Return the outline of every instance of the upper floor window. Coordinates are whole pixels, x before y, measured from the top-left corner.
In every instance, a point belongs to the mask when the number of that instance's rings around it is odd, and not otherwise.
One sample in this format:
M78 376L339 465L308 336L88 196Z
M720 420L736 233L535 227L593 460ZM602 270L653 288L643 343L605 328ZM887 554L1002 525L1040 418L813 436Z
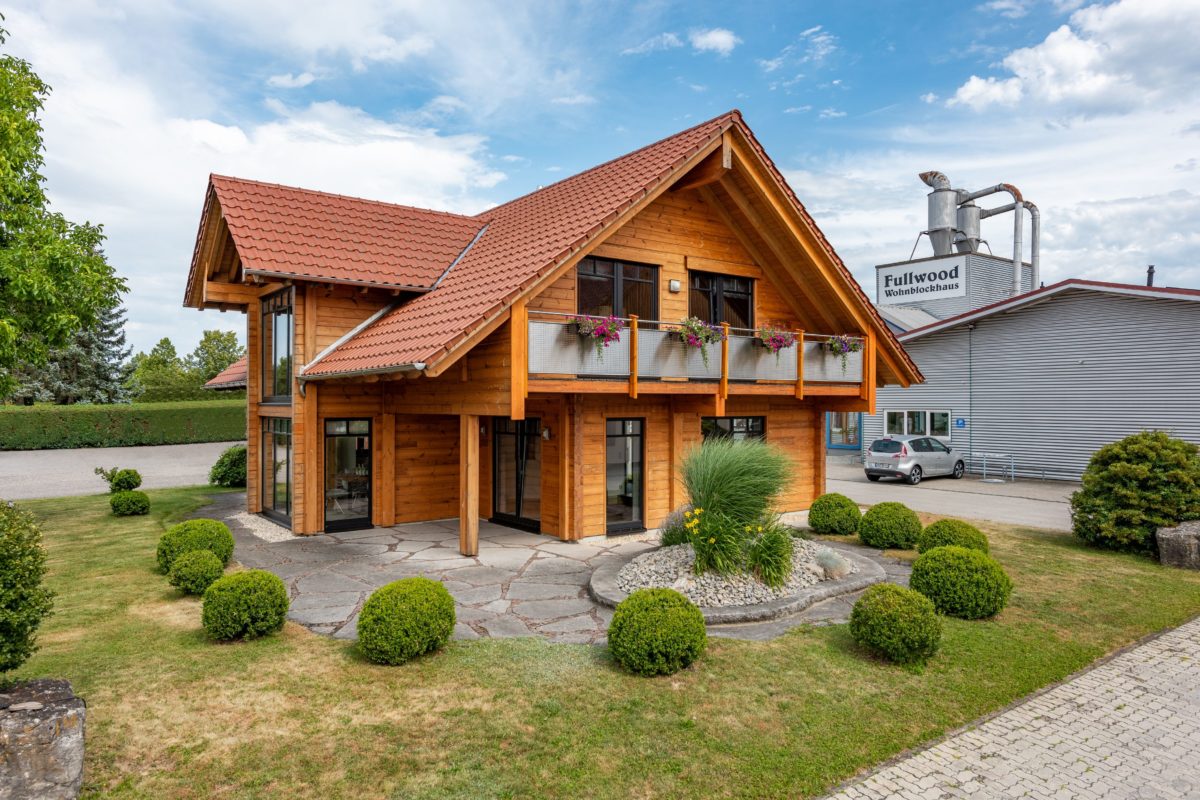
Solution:
M753 280L749 278L693 271L689 275L689 314L711 324L728 323L731 327L749 329L754 326Z
M261 377L262 381L261 394L262 402L290 402L292 390L294 335L293 293L291 287L265 297L261 301Z
M577 313L585 315L606 317L610 315L625 318L635 315L644 320L655 320L657 313L657 297L658 267L596 258L582 259L578 267Z

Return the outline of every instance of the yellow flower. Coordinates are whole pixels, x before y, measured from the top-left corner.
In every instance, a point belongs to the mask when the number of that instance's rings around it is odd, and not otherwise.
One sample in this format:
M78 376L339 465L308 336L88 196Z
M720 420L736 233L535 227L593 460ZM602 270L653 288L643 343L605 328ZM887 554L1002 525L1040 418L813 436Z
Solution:
M703 512L703 510L702 508L698 508L694 510L696 514L699 514Z
M710 545L715 543L715 537L710 537L708 541Z
M758 532L762 532L763 530L763 526L759 525L757 529Z
M750 525L746 525L744 529L746 533L751 531L751 527Z
M689 519L692 515L694 513L690 510L686 510L684 516Z

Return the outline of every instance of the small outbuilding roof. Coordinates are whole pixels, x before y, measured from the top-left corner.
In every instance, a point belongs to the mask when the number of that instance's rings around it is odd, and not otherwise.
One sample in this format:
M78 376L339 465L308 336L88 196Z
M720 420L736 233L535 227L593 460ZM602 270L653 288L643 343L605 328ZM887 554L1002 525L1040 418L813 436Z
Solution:
M204 389L217 390L238 390L247 388L248 361L247 357L243 356L204 384Z

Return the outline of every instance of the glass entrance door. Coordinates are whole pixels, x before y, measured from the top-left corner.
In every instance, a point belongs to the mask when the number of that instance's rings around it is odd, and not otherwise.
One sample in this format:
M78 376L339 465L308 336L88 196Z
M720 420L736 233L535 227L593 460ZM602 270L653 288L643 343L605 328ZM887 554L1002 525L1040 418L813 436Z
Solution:
M325 531L348 530L371 527L372 481L371 470L370 419L341 419L325 421L325 464L324 468L325 516Z
M608 533L617 533L644 529L644 448L643 443L644 421L640 419L608 419L606 423L606 520Z
M493 522L538 532L540 528L541 494L541 466L542 456L540 419L534 418L518 421L497 417L493 421Z

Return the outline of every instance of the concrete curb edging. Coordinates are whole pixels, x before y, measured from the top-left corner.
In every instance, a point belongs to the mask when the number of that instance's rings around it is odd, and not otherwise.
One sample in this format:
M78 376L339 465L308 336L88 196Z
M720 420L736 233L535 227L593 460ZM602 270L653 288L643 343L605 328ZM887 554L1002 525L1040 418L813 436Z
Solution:
M794 595L765 603L732 607L700 607L706 623L712 625L756 622L774 619L801 611L815 604L841 595L853 593L886 579L885 572L879 564L859 554L838 549L838 553L855 564L857 572L844 578L819 583ZM603 606L614 607L629 595L617 585L617 576L620 570L639 553L595 568L588 586L588 592L592 599Z

